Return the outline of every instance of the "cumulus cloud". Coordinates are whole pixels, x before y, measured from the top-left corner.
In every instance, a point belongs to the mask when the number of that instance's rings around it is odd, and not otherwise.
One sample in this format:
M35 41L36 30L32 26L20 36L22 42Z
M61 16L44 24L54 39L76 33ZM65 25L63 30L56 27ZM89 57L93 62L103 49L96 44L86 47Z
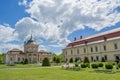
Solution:
M18 2L18 5L22 6L20 5L26 6L27 4L27 0L23 0L22 2Z
M1 53L5 53L10 50L14 48L19 48L17 49L23 50L23 49L20 45L9 43L3 43L1 44L0 45L0 51Z
M120 14L118 10L117 12L117 8L120 7L120 0L33 0L28 2L28 0L22 0L24 1L20 3L24 5L25 6L27 6L25 10L30 16L31 17L25 17L21 19L16 23L15 28L17 33L19 33L19 38L23 40L24 39L26 39L31 32L33 32L35 37L36 37L39 39L43 38L48 41L51 42L59 42L56 44L59 44L61 46L63 43L65 46L66 42L70 42L67 38L71 33L79 29L84 29L85 27L86 26L93 29L98 31L99 30L103 29L103 28L112 26L119 22L120 22ZM57 45L50 45L54 47Z
M18 36L17 32L15 35L14 32L15 29L12 28L8 25L10 24L6 24L4 25L0 25L0 42L9 42L15 40L17 40L17 34Z
M120 21L120 13L115 9L120 6L120 1L118 0L99 0L32 0L29 4L25 4L29 7L26 8L26 11L29 15L30 13L31 21L32 22L25 22L25 20L18 24L21 24L19 25L27 24L29 24L25 26L33 26L34 28L38 27L38 31L40 29L42 34L44 32L47 34L44 34L45 38L51 40L56 40L61 39L65 40L67 36L71 34L74 30L85 28L83 27L87 26L91 28L96 30L100 30L106 27L114 25L118 22ZM33 23L34 19L35 21L34 25L29 25ZM40 35L42 36L44 35ZM24 3L24 0L23 1Z

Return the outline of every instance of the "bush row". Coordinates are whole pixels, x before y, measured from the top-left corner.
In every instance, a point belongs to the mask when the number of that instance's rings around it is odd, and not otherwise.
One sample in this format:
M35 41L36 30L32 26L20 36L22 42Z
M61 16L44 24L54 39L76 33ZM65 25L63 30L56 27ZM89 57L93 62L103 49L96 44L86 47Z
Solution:
M91 63L91 68L95 68L102 67L105 65L102 63L93 63L92 65ZM113 69L113 66L116 64L110 63L106 63L105 66L106 69ZM90 65L89 63L82 63L81 66L81 68L87 68L88 67L89 69ZM120 67L120 62L118 65L119 69Z

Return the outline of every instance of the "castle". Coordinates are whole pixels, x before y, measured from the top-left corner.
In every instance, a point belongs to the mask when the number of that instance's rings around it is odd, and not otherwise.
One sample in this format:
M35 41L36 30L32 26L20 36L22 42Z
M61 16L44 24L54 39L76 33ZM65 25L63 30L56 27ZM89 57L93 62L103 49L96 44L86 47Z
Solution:
M6 55L5 56L5 63L8 64L20 63L24 61L26 58L28 61L28 63L41 63L46 56L48 58L51 63L52 59L52 54L49 53L43 50L39 51L38 50L39 45L36 43L32 36L32 34L29 40L24 42L24 52L16 48L11 49L13 50L8 51Z

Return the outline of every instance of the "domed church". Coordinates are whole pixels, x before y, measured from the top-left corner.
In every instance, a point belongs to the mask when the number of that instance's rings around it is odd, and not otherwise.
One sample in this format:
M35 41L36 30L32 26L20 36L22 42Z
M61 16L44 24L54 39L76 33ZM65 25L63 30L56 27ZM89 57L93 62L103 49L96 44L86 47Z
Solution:
M28 61L28 63L41 63L46 56L49 60L50 61L52 61L52 54L49 53L43 50L39 51L38 52L38 48L39 46L33 38L32 34L29 40L24 42L24 52L16 48L13 49L7 52L7 54L5 56L5 62L8 64L20 63L24 61L26 58Z

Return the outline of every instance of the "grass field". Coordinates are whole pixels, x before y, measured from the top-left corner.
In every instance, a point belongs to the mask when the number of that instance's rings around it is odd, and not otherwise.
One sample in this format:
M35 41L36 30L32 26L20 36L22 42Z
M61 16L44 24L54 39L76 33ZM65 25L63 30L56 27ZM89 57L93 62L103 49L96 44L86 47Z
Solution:
M13 68L14 67L10 68L11 67L4 68L0 68L0 80L120 80L120 72L112 74L102 73L100 73L90 72L91 69L86 69L82 71L78 71L64 70L60 68L62 67L35 67L35 66L30 68L30 66L29 68L23 65L24 67L25 68L18 67L19 65L17 67ZM29 66L31 65L27 65Z

